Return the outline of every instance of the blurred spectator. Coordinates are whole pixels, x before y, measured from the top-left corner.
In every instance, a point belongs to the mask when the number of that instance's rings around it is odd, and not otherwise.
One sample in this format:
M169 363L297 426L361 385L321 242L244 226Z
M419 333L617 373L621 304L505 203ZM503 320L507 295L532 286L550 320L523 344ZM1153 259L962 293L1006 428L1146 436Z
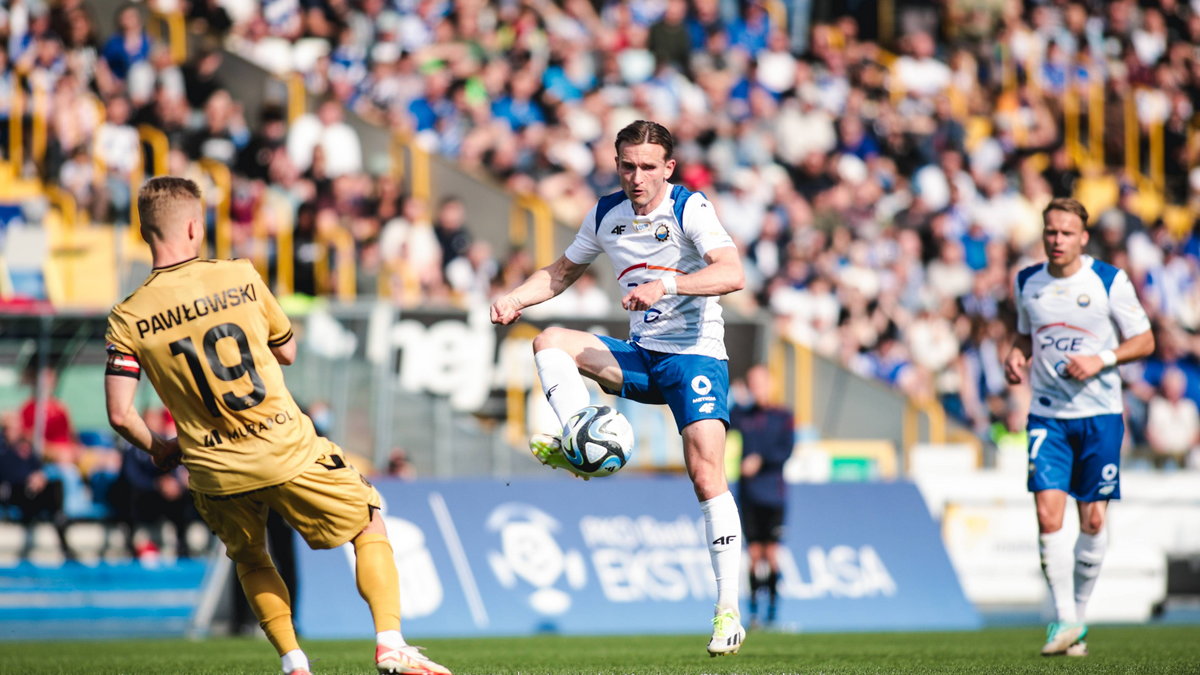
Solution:
M14 413L5 413L0 418L3 429L0 435L0 507L16 509L19 522L24 526L24 540L21 557L27 557L33 543L32 526L36 520L45 519L52 523L58 535L62 550L68 559L73 557L66 538L67 518L63 510L63 487L60 481L54 480L48 475L23 431L22 420Z
M116 78L124 81L134 66L149 59L151 48L150 40L143 27L141 11L137 5L130 3L119 9L115 18L116 31L104 45L102 54L105 64Z
M27 372L27 382L31 387L31 394L19 410L20 434L22 438L29 440L48 462L60 462L73 465L78 459L78 449L69 413L65 404L55 396L58 384L58 372L52 367L41 368L31 367Z
M472 239L471 234L466 227L466 210L462 201L456 197L446 197L440 203L434 225L434 232L440 248L443 271L454 259L466 254L471 244Z
M124 442L123 456L119 476L108 492L115 519L125 532L127 549L134 558L141 558L165 549L158 535L163 519L173 525L176 544L175 554L179 558L188 558L192 554L187 537L188 525L198 519L188 490L186 469L181 467L165 472L157 468L148 454ZM176 436L174 421L165 407L146 411L144 418L152 432L168 437ZM136 535L137 526L150 526L150 536L142 541Z
M412 480L416 478L416 472L410 461L406 452L403 448L396 447L389 456L386 469L386 475L404 480Z
M131 180L134 171L140 167L141 146L137 130L130 124L131 110L129 101L121 96L115 96L108 101L105 120L97 129L93 155L105 171L102 183L106 199L111 207L109 216L128 222L132 196Z
M1162 468L1171 462L1179 468L1187 467L1189 454L1200 448L1200 413L1195 402L1183 396L1187 387L1187 377L1180 369L1171 367L1163 375L1159 393L1150 400L1146 432L1155 468Z
M350 126L343 121L344 112L342 104L336 100L328 99L321 103L316 114L306 114L294 122L287 134L287 149L289 157L299 170L306 171L313 165L315 149L320 148L324 156L324 173L331 178L362 171L362 152L358 136Z

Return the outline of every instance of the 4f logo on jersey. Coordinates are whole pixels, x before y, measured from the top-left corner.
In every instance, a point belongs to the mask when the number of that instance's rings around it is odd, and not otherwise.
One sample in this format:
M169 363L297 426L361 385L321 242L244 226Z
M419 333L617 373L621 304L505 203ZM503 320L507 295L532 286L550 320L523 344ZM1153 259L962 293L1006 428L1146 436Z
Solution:
M611 231L611 234L621 235L625 232L626 226L624 225L615 225Z

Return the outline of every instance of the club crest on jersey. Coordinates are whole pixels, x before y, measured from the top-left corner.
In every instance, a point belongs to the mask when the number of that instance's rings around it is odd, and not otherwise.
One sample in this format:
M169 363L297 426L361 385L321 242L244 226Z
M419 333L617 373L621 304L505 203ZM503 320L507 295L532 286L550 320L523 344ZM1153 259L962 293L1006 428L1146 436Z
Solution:
M669 227L665 224L660 224L656 229L654 235L656 239L660 242L666 242L669 238Z
M1090 296L1086 294L1081 294L1077 299L1077 304L1081 307L1088 307L1091 302Z

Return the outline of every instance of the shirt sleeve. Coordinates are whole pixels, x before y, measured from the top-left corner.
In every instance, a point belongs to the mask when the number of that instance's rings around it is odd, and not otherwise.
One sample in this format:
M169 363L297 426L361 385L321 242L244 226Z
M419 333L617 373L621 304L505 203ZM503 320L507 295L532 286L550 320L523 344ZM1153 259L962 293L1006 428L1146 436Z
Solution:
M574 240L566 250L564 255L575 264L591 264L602 251L599 240L596 235L597 225L595 221L597 213L597 209L595 205L584 219Z
M1013 296L1017 311L1017 333L1027 336L1031 334L1030 319L1022 297L1019 281L1014 280L1013 292Z
M127 324L115 308L109 316L105 338L107 356L106 375L125 376L140 380L141 368L140 363L135 354L132 337Z
M274 295L253 266L249 261L242 261L246 266L256 293L262 300L268 323L268 347L275 348L284 345L294 336L290 321Z
M1151 329L1150 321L1143 307L1138 299L1132 283L1127 274L1122 270L1118 270L1111 287L1109 295L1109 308L1110 316L1119 328L1122 341L1141 334Z
M719 220L712 204L701 194L696 193L691 196L684 208L682 226L684 233L693 243L699 252L703 256L716 249L735 245L731 237L724 229Z

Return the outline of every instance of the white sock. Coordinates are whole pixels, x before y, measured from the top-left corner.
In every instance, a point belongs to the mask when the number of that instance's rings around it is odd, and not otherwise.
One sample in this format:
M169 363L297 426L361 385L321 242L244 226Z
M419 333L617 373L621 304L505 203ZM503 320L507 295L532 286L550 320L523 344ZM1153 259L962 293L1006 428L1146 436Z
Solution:
M1075 603L1074 582L1072 573L1073 557L1070 541L1066 532L1061 529L1055 532L1039 536L1039 547L1043 572L1049 586L1051 595L1056 611L1057 622L1077 622Z
M1091 535L1081 532L1076 541L1074 551L1075 556L1074 579L1075 589L1074 593L1078 621L1084 621L1086 607L1099 574L1108 543L1107 529L1102 529L1098 534Z
M536 352L534 357L543 390L561 425L565 427L570 417L576 412L590 403L590 397L583 379L572 357L562 349L550 348Z
M390 630L377 633L377 644L385 647L389 649L398 649L407 645L399 630Z
M281 657L281 665L284 673L290 673L299 669L310 670L309 662L303 651L299 649L295 649L285 654Z
M738 509L731 492L727 491L700 504L704 516L706 537L717 585L717 611L732 610L736 613L738 605L740 574L740 566L742 558L742 531Z

